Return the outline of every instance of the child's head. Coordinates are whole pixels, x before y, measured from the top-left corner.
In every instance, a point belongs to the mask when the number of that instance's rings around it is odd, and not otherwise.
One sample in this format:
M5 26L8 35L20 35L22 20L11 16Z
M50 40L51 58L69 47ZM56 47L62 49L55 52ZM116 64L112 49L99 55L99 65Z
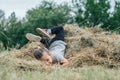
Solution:
M49 52L42 48L38 48L40 49L36 49L34 52L34 57L38 60L44 61L48 63L49 64L53 63L52 62L52 58L50 52Z

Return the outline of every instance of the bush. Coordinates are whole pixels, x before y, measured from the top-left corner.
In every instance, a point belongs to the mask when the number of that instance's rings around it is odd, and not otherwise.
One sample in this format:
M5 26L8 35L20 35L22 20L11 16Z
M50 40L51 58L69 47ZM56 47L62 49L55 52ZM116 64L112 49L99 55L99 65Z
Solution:
M36 34L35 30L37 27L46 28L50 28L54 26L63 25L66 23L68 23L69 19L71 18L70 13L70 9L67 4L60 5L56 5L54 2L42 1L42 2L38 7L28 10L26 16L23 20L18 20L16 17L14 11L9 18L5 20L7 21L4 21L4 24L6 25L0 25L0 29L2 30L0 34L1 38L0 39L4 45L5 48L10 47L14 47L19 44L20 44L19 47L23 46L27 41L26 37L25 39L25 34L29 32L32 33ZM4 29L1 29L2 28Z

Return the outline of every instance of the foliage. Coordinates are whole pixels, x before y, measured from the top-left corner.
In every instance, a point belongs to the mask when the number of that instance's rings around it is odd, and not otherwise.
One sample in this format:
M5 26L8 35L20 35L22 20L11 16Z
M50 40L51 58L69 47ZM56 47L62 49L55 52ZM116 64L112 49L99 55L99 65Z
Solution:
M107 24L109 24L105 26L108 26L110 30L119 32L120 34L120 2L115 1L117 2L115 2L116 6L115 4L115 10L112 17L110 18Z
M0 20L4 15L5 14L3 10L0 10Z
M8 19L7 19L4 18L4 17L4 13L1 9L0 12L0 17L1 21L0 26L0 42L2 42L5 48L18 46L18 48L24 45L27 41L26 37L25 39L25 34L29 32L32 33L36 34L35 29L38 27L45 28L49 28L54 26L63 25L64 25L64 24L69 22L68 20L71 18L70 13L70 9L67 5L67 4L60 5L56 5L54 2L42 1L42 2L38 7L34 8L31 9L27 11L26 17L21 20L17 20L19 19L17 18L14 12L12 13L11 14ZM2 20L3 17L4 19L3 18Z
M5 14L3 10L0 10L0 44L2 42L5 47L7 47L6 43L7 45L6 35L4 34L5 30L4 31L5 28L5 24L6 26L5 21L6 23L5 18L4 14L5 16Z
M105 24L109 19L109 12L108 12L110 8L110 2L106 0L88 0L82 1L84 0L80 0L76 2L74 2L74 4L77 8L75 20L77 21L74 21L78 23L78 25L82 26L86 26L91 27L100 25L101 26L108 27L103 25L105 25Z
M70 9L66 4L62 5L56 5L55 3L51 2L43 1L41 5L40 3L40 6L32 9L27 12L27 16L26 16L28 20L31 24L30 25L35 28L37 27L48 28L54 26L62 25L66 23L68 23L68 21L70 17Z

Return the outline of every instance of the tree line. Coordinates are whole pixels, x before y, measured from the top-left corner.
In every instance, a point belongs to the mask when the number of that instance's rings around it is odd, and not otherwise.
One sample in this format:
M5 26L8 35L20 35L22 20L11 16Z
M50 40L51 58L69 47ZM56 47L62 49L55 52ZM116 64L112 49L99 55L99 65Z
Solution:
M43 0L40 5L27 11L26 16L22 19L21 20L16 17L15 12L11 13L11 15L7 18L5 18L5 14L3 10L0 10L0 43L2 43L4 47L4 48L8 49L7 48L15 47L19 48L28 42L26 38L25 39L25 34L29 32L34 34L38 34L34 31L37 27L44 28L50 28L54 26L62 26L65 24L70 23L74 23L80 26L81 27L87 26L88 27L93 27L98 26L105 29L105 30L114 31L120 32L120 2L116 1L115 2L114 12L110 12L111 7L110 2L109 0L71 0L72 5L68 5L67 3L57 5L56 3L52 1L52 2L45 0Z

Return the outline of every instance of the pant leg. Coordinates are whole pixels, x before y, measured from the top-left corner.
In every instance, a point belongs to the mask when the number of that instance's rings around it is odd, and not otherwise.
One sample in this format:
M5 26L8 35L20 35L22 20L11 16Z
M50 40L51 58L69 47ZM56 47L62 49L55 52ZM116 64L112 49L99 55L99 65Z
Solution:
M64 40L64 28L62 27L56 27L51 29L51 33L56 35L50 42L50 44L57 40L65 41Z
M47 48L51 45L50 44L57 40L65 41L64 40L64 28L62 27L56 27L51 29L51 33L57 35L53 38L51 39L45 38L47 37L42 37L41 41L40 42L44 44Z
M40 42L44 44L46 48L48 48L51 40L45 37L42 37L41 41Z

